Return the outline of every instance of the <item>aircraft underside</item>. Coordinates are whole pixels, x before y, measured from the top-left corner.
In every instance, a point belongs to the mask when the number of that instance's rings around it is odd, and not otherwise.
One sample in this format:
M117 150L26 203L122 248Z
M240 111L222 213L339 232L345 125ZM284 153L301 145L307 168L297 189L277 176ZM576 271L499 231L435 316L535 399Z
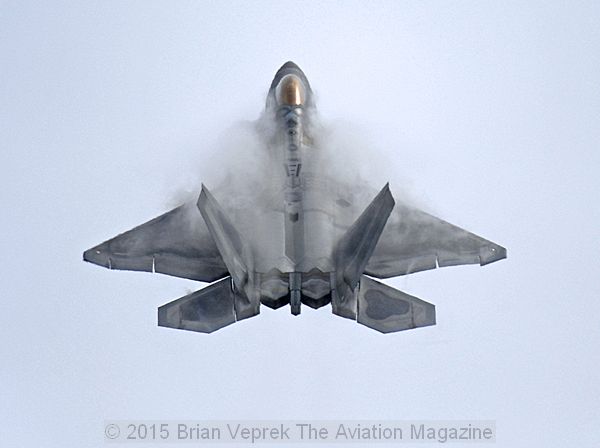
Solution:
M232 176L245 188L224 187L215 196L203 185L197 201L185 204L84 252L84 260L112 269L154 272L210 283L207 287L162 306L158 309L158 322L161 326L209 333L233 323L259 314L261 305L276 309L289 304L292 315L300 315L302 304L316 309L331 304L332 313L385 333L435 324L435 306L384 284L376 280L447 266L470 264L484 265L507 257L505 248L403 203L396 203L387 184L376 194L369 186L337 177L335 169L343 173L349 170L342 155L333 159L325 157L323 149L315 146L315 107L309 83L304 74L295 64L288 62L277 72L268 94L265 113L256 127L261 131L259 172L251 182L252 173L246 168Z

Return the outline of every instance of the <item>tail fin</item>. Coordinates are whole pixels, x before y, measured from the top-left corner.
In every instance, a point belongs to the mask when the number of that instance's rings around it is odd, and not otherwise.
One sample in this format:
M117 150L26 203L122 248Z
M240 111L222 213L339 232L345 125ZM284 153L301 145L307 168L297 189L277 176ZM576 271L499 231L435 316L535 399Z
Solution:
M197 203L197 206L204 220L226 266L237 288L241 291L248 281L251 268L248 264L250 260L249 252L237 230L231 222L220 205L206 187L203 185L202 190Z
M353 291L357 285L375 248L395 204L387 183L360 216L352 225L338 243L334 251L334 257L336 269L332 297L332 307L335 314L354 319L356 318L356 305Z
M258 307L250 313L245 299L240 294L233 290L230 276L205 288L164 305L158 308L158 322L159 326L209 333L248 317L256 315L259 311Z

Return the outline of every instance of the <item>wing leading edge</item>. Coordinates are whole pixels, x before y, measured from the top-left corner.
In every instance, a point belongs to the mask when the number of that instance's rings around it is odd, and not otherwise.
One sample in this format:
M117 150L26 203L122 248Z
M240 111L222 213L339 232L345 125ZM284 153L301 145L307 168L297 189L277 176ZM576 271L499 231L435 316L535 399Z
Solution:
M194 203L183 205L84 252L83 256L84 260L111 269L154 272L211 283L228 275L227 269L202 217Z
M467 264L478 264L483 265L506 258L507 253L505 248L424 212L401 204L397 204L382 234L365 270L365 274L379 278L387 278L440 267Z

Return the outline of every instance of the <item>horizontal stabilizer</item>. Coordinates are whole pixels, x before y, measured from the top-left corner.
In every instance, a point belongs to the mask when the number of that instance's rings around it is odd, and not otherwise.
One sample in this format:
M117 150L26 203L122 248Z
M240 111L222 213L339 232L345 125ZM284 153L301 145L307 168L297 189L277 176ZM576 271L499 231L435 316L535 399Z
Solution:
M245 300L232 289L231 278L228 277L214 284L164 305L158 308L158 326L209 333L238 321L259 314L258 306L250 312Z
M383 333L393 332L426 326L435 325L435 306L415 297L364 276L362 276L360 282L357 301L357 322Z

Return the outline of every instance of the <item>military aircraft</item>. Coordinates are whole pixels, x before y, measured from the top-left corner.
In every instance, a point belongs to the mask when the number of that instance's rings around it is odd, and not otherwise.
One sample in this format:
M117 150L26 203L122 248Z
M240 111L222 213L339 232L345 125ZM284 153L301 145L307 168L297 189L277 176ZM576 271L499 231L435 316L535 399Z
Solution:
M304 72L294 62L287 62L277 72L268 91L265 110L260 120L267 152L274 162L269 176L264 177L265 191L246 191L244 200L228 201L225 193L218 199L203 185L198 198L84 252L84 260L112 269L155 272L212 284L158 308L158 326L209 333L233 323L259 314L261 304L276 309L289 304L293 315L300 314L302 304L317 309L330 303L333 314L350 319L384 333L435 325L435 306L375 280L441 267L466 264L488 264L506 257L507 249L408 205L395 202L387 184L368 202L352 188L330 176L319 154L315 136L317 118L314 96ZM367 186L360 192L372 191Z

